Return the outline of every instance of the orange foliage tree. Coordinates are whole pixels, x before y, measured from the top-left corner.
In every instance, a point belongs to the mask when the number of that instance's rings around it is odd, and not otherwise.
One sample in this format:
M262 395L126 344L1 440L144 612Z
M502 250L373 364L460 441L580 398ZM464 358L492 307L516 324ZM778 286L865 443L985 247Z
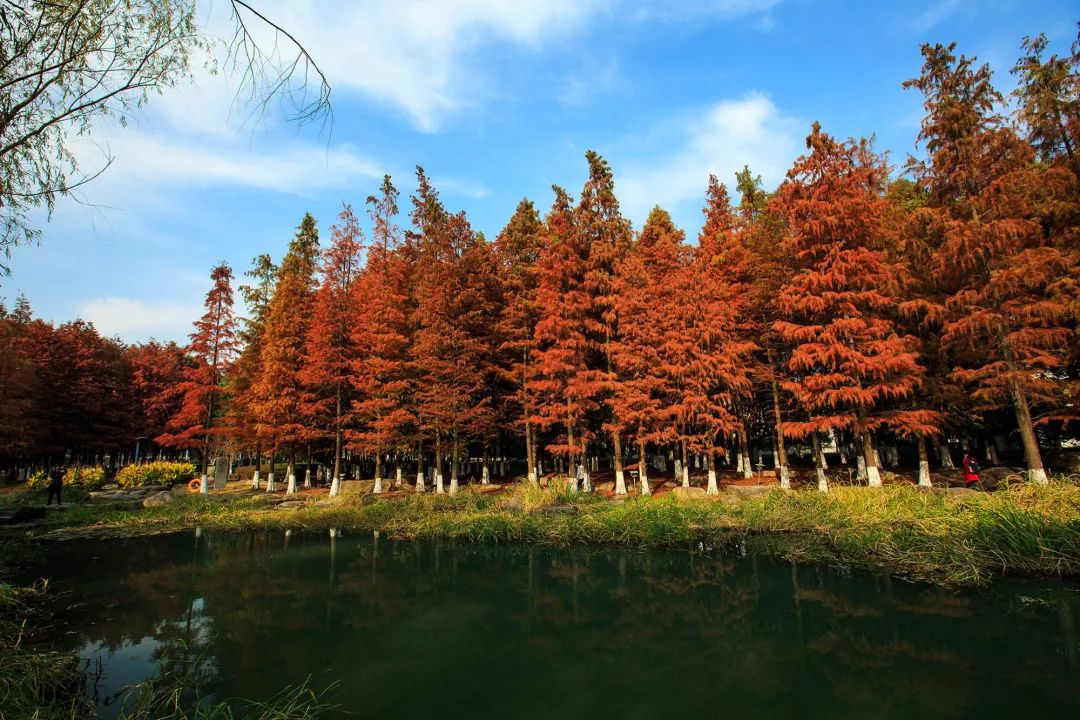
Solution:
M774 198L790 229L785 248L797 258L799 269L781 291L780 309L784 317L775 328L794 347L787 367L796 375L784 384L809 415L805 420L785 423L785 432L794 437L805 437L817 432L835 430L851 431L860 439L869 485L881 485L873 445L873 433L883 428L905 433L930 433L936 431L936 413L897 407L896 401L909 397L917 388L923 371L905 340L898 334L895 317L898 303L898 267L890 263L882 246L888 202L884 195L888 169L865 140L840 142L822 132L816 122L807 140L809 154L798 159ZM824 491L823 475L819 472L819 484Z

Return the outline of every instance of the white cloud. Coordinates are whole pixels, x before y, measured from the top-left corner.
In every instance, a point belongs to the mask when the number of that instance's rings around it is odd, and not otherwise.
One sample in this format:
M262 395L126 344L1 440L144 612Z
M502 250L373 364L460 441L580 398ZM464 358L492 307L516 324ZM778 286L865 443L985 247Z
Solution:
M796 120L783 114L767 96L755 92L740 99L719 101L700 114L688 119L674 133L661 135L670 143L653 143L653 147L641 148L649 156L615 162L617 189L623 211L639 224L655 204L673 211L693 201L698 208L703 204L708 175L714 174L731 189L734 181L734 173L747 165L771 188L779 183L801 149L802 128Z
M265 3L265 14L287 28L309 49L337 92L353 90L404 111L418 129L434 132L447 116L469 106L484 69L473 55L484 44L509 43L532 50L564 38L607 3L602 0L367 0L360 3L349 0L275 0Z
M118 335L127 341L140 341L153 337L170 339L174 338L183 343L194 322L203 313L199 303L187 303L144 300L111 296L86 300L78 305L79 316L94 324L101 334L107 336Z

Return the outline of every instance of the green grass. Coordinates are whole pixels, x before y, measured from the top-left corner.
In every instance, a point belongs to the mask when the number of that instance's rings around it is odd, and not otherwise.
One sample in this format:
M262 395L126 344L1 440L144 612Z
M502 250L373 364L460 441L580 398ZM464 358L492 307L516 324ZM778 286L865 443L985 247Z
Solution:
M307 500L300 508L278 509L266 494L186 495L163 507L134 510L113 510L81 505L53 515L33 533L52 539L128 536L198 527L217 530L263 528L322 529L335 527L383 531L395 538L457 538L493 543L610 544L638 547L663 547L748 541L758 551L793 559L887 569L900 575L948 584L975 584L1001 573L1080 575L1080 486L1060 479L1047 486L1013 485L997 492L956 495L896 485L882 488L838 487L825 495L814 490L787 492L777 490L751 497L678 501L671 496L629 499L617 504L558 486L539 488L523 483L504 494L483 494L470 487L453 496L428 494L364 499L357 495ZM570 512L543 512L553 505L570 506Z

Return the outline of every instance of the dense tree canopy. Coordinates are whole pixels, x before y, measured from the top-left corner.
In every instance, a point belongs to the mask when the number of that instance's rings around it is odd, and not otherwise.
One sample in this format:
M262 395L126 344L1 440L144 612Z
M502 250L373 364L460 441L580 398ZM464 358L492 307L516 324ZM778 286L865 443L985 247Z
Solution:
M862 481L879 485L900 459L920 466L920 482L928 483L929 459L949 470L961 453L981 453L988 462L1024 463L1036 483L1075 431L1080 370L1080 182L1077 171L1077 55L1051 56L1042 36L1024 40L1011 116L987 68L943 45L925 45L921 73L905 84L923 94L926 113L918 139L920 153L898 174L866 139L836 139L814 122L804 154L773 193L746 167L733 178L737 206L718 177L703 178L704 220L693 245L666 210L656 207L638 232L621 213L612 167L596 152L586 152L585 180L577 202L559 186L544 217L523 198L493 243L443 203L435 184L418 168L407 231L398 225L398 192L388 175L367 202L371 229L366 243L360 221L346 204L319 265L318 223L306 214L279 267L265 254L255 259L242 292L249 308L240 330L233 329L229 267L216 267L206 310L187 349L153 342L126 348L80 320L55 327L34 318L26 300L0 312L0 455L11 464L128 455L135 438L150 438L148 453L227 454L288 459L291 492L298 452L330 468L335 482L364 472L381 492L387 466L416 473L416 488L456 489L467 475L485 482L492 468L535 481L554 469L591 488L593 473L603 472L613 493L648 493L673 462L675 481L689 486L693 469L713 493L722 464L748 477L768 466L785 488L794 482L790 467L813 467L824 491L827 452L843 465L855 459Z

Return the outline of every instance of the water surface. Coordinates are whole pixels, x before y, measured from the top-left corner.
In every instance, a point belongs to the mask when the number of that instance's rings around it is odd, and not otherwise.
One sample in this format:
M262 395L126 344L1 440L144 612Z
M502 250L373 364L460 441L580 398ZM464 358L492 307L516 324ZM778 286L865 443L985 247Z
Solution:
M67 542L48 548L43 569L71 606L59 615L60 643L102 667L95 690L106 718L116 710L105 699L163 667L194 666L206 699L241 697L262 699L309 676L315 689L338 683L330 697L354 718L670 718L695 716L753 718L951 718L1080 717L1080 641L1077 627L1080 593L1075 585L1054 581L1007 582L980 590L951 592L874 574L788 564L730 553L475 545L466 543L393 542L367 534L258 532L248 533L194 533L127 540Z

